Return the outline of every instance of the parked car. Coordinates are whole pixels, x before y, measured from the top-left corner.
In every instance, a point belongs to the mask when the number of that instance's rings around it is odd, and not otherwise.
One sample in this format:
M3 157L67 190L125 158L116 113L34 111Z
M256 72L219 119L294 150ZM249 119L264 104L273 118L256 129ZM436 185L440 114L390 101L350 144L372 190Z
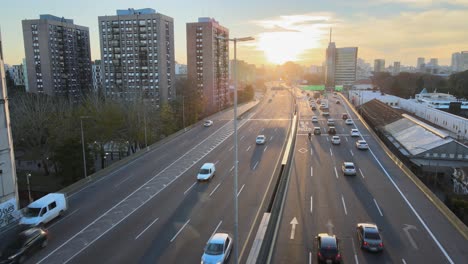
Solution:
M197 180L200 181L207 181L211 179L215 174L216 169L214 163L205 163L200 169L200 170L197 176Z
M356 175L356 170L355 166L353 162L343 162L342 166L342 170L345 176L346 175Z
M232 249L232 245L233 241L231 235L224 233L215 233L209 240L204 248L204 252L201 259L201 264L210 264L227 263Z
M356 142L356 147L361 150L366 150L368 149L368 145L366 141L364 140L359 140L357 141Z
M315 123L319 122L318 121L318 120L317 116L313 116L312 118L312 122Z
M339 136L332 136L331 142L333 143L331 144L338 145L342 142L341 141Z
M46 230L37 227L33 227L25 230L16 235L12 240L5 248L1 253L0 258L0 263L4 264L17 263L24 263L28 257L38 250L47 246L48 242L48 234Z
M56 218L64 214L68 207L66 198L63 193L50 193L33 202L26 207L25 212L19 222L21 225L34 226L41 226L46 224Z
M204 126L207 127L209 127L213 125L213 121L211 120L205 120L204 122Z
M351 129L351 137L359 137L360 135L359 131L356 129Z
M362 249L365 249L374 252L378 252L382 251L384 247L382 238L381 237L377 225L372 223L358 223L356 228L358 241Z
M256 139L256 144L260 145L265 144L266 140L266 139L265 135L258 135Z
M353 125L353 123L352 119L349 119L349 118L345 120L345 124L348 125Z
M341 263L342 257L340 251L339 241L335 235L331 235L326 233L321 233L316 236L317 244L317 257L318 263Z
M313 135L321 135L321 128L319 127L314 127L313 133L315 134Z
M328 134L333 135L337 134L336 133L336 130L334 126L330 126L328 129Z

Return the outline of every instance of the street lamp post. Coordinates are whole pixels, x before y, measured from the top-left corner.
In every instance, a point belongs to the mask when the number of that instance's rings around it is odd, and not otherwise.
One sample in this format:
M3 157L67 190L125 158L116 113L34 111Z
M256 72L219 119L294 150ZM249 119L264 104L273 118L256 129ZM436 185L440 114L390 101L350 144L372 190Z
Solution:
M81 134L82 147L83 159L84 173L84 177L87 178L88 178L87 172L86 161L85 147L84 138L83 123L83 119L86 118L92 118L89 116L80 116Z
M30 181L31 173L29 173L26 175L28 191L29 202L32 203L33 201L31 194L30 183Z
M241 42L254 40L254 38L252 37L236 38L230 39L222 37L215 37L218 39L232 41L234 44L234 66L233 70L234 78L234 147L235 151L234 160L234 185L233 190L234 194L234 209L235 213L234 220L234 263L238 264L238 245L239 247L238 238L238 177L238 137L237 126L238 128L237 119L237 99L238 101L237 92L237 42Z

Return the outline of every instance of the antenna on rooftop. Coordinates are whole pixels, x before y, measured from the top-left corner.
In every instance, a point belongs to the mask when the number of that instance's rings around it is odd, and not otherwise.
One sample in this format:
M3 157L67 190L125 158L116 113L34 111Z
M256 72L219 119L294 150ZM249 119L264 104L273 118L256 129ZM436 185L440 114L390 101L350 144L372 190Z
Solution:
M330 38L329 42L331 43L332 37L332 28L330 28Z

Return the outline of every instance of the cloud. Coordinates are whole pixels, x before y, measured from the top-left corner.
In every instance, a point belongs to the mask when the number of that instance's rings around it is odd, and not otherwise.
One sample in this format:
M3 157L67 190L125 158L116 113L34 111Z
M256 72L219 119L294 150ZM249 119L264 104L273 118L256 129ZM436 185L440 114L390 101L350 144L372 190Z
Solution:
M436 1L432 0L378 0L378 2L383 3L391 3L393 4L398 3L405 4L409 6L418 7L433 7L437 5L447 4L451 5L462 6L468 6L468 0L440 0Z

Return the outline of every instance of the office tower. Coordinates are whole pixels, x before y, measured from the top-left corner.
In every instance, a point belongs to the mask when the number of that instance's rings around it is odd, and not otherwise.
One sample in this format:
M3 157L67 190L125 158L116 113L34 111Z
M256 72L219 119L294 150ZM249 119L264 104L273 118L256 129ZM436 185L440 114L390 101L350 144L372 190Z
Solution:
M92 62L92 74L93 88L93 92L96 96L103 97L104 95L102 89L102 78L101 71L102 69L101 64L101 60L94 60L96 61Z
M99 25L101 52L102 84L106 98L112 98L122 100L142 100L153 103L158 106L165 102L175 99L176 93L174 85L175 81L174 36L174 23L173 18L158 13L152 8L139 9L118 10L114 16L102 16L98 17Z
M424 69L425 63L425 58L421 57L420 57L418 58L417 59L417 63L416 68L418 71L422 69L423 67Z
M337 85L346 85L351 84L356 81L356 75L357 56L358 48L354 47L336 48L335 43L331 41L332 37L332 31L330 28L330 39L328 47L326 51L325 82L326 88L333 88Z
M433 68L438 67L438 59L436 58L431 58L429 63Z
M187 43L187 56L188 78L197 88L205 107L205 113L212 113L223 109L229 105L229 88L228 84L229 80L229 30L221 25L214 18L199 18L198 22L186 23Z
M468 51L460 51L462 52L457 52L452 54L452 61L451 68L452 66L452 71L457 72L464 71L468 70Z
M375 59L374 62L374 72L384 72L385 70L385 60L383 59Z
M72 102L79 102L83 96L91 91L92 84L91 77L91 67L89 29L86 27L75 25L71 19L60 18L52 15L40 15L40 19L24 20L22 21L24 44L26 58L28 85L29 92L52 95L63 96L67 98Z
M393 67L393 75L398 75L400 72L400 66L401 66L399 61L395 61L397 62L394 62Z
M5 71L3 59L2 43L1 34L0 37L0 187L0 204L2 208L7 208L11 205L15 212L18 204L17 193L16 172L14 162L13 142L12 137L10 124L9 109L6 83L5 76ZM0 221L0 228L9 224L11 217L8 216L9 212L5 210L5 215L2 215L2 221Z

